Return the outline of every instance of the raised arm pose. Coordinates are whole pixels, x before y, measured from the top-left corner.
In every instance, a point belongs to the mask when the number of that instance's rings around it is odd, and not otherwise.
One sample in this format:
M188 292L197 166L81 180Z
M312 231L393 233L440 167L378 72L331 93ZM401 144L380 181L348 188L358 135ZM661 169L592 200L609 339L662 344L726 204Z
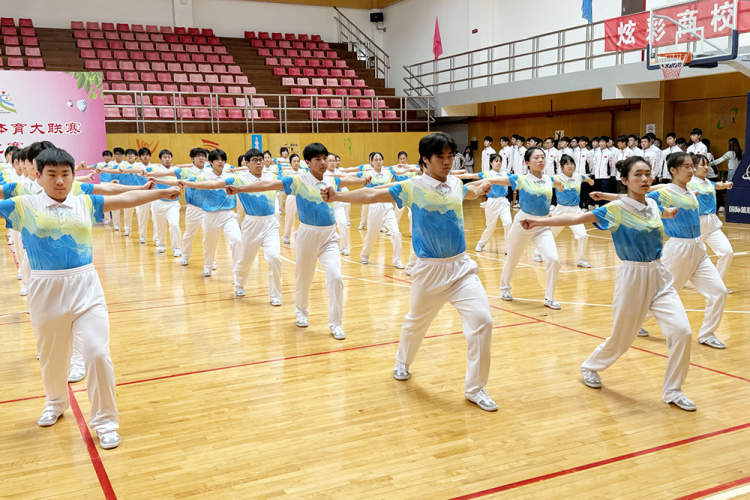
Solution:
M653 180L651 166L641 157L635 156L618 163L622 183L627 186L627 195L622 198L611 194L615 201L586 213L560 215L541 220L528 219L521 222L525 229L550 226L568 226L593 222L599 229L611 231L616 252L622 263L617 272L613 296L613 322L611 335L580 365L584 383L591 388L600 388L602 384L598 373L612 365L632 344L639 326L649 312L653 314L667 338L669 353L662 392L664 402L674 404L686 411L694 411L697 407L681 390L690 362L690 327L685 310L673 285L672 277L661 263L664 227L661 218L674 217L679 210L667 207L661 214L657 203L647 195Z
M74 331L81 336L82 351L89 376L88 386L91 409L90 426L97 433L101 448L113 448L119 445L114 373L109 351L109 320L101 285L92 263L92 226L95 220L103 220L103 211L133 207L155 200L161 193L151 190L137 190L105 198L97 195L73 195L74 161L68 152L51 147L36 156L36 165L41 176L38 181L43 190L39 194L19 196L0 202L0 216L5 218L9 226L23 231L24 244L28 252L31 271L29 286L29 313L36 336L47 403L37 424L44 427L54 425L69 405L66 373L71 354ZM179 197L179 189L173 188L167 196Z
M303 155L309 166L309 172L295 177L283 177L277 180L263 180L243 185L232 185L225 187L229 194L260 192L283 189L287 195L295 195L300 224L296 237L295 248L296 259L295 270L296 310L296 325L302 328L310 326L308 320L309 291L314 275L316 263L320 261L326 275L326 282L329 298L329 329L332 336L339 341L347 338L342 325L343 305L343 282L341 276L340 259L333 207L321 199L320 189L327 186L324 180L328 151L321 143L311 143L304 148ZM336 186L354 185L361 184L365 179L350 176L345 178L336 178Z
M462 205L464 199L474 199L491 189L490 181L480 181L464 186L457 177L449 175L456 149L454 140L441 132L422 137L419 144L420 157L425 169L425 175L399 182L387 189L365 188L342 194L331 187L321 188L321 193L328 202L343 201L367 204L394 201L399 205L411 206L413 217L412 226L413 244L418 260L413 272L414 280L411 289L411 307L404 320L393 376L396 380L405 381L410 378L409 368L432 321L446 302L450 302L459 311L468 345L465 385L465 398L486 411L497 411L497 405L490 397L485 388L489 377L492 324L487 295L477 274L477 265L465 252L464 223Z

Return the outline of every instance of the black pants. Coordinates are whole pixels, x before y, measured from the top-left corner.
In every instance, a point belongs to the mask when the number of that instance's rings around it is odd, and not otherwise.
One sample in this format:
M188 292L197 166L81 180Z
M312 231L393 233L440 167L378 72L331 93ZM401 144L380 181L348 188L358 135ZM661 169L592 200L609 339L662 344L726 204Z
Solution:
M608 192L612 192L610 185L610 178L597 178L593 187L592 191ZM601 206L609 202L606 200L601 200L594 202L597 206Z

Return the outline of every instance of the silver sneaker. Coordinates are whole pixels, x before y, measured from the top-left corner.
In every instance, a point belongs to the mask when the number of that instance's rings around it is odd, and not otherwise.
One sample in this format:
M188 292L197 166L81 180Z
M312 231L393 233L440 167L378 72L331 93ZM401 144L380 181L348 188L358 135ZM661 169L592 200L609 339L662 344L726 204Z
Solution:
M544 302L544 306L551 309L555 310L559 310L561 309L561 305L559 303L552 299L546 299L545 297Z
M465 393L465 398L469 401L475 404L485 411L492 412L499 410L497 404L491 399L486 390L483 388L477 392L473 394Z
M246 293L243 286L235 285L234 289L234 293L236 297L243 297L247 294Z
M182 266L187 266L188 264L188 259L184 257L183 257L180 262Z
M278 298L271 298L270 301L271 306L277 307L282 305L282 300Z
M501 292L501 296L502 300L507 301L512 301L513 299L513 297L510 291L505 290Z
M640 328L637 334L638 337L648 337L649 335L648 331L643 328Z
M586 260L581 260L577 262L577 267L584 268L591 268L591 267L590 263Z
M715 336L712 335L704 340L699 340L699 344L703 344L716 349L726 349L726 344L724 343Z
M408 370L408 368L406 364L397 361L394 368L393 372L393 376L395 380L401 381L405 381L410 379L411 375Z
M84 379L86 375L85 367L81 366L71 366L68 374L67 381L71 383L75 383L80 381Z
M361 259L361 263L367 265L369 262L370 261L366 258L362 257Z
M670 402L670 404L673 404L681 409L685 411L690 411L688 412L696 411L697 408L694 402L687 397L687 396L683 394L675 400Z
M206 277L210 277L212 274L211 268L208 266L204 266L203 271L203 276Z
M598 389L602 387L601 380L597 372L583 367L581 367L580 370L582 374L584 384L589 387Z
M534 254L533 258L534 262L538 262L539 263L543 262L543 260L542 256L538 254Z
M283 239L282 237L282 243L284 244L288 244L286 245L290 244L290 238L288 238L284 237Z
M57 413L53 410L45 409L42 413L37 422L40 427L48 427L54 425L62 415Z
M103 449L112 449L117 447L120 443L121 439L119 435L116 431L110 431L98 435L100 446Z
M179 249L174 249L173 252L173 257L181 257L182 255L181 250Z
M296 313L296 326L301 328L305 328L309 326L309 324L308 320L306 316L300 313Z
M405 269L405 267L401 261L398 261L393 264L394 268L399 269Z
M329 329L331 334L334 339L339 340L344 340L346 339L346 335L342 327L337 325L335 326L330 324Z
M157 252L160 253L165 253L166 251L166 247L162 246L157 246Z
M19 296L27 296L28 294L28 290L26 286L24 285L22 285L19 292Z
M481 252L483 251L483 247L481 245L477 244L477 246L475 248L475 252Z

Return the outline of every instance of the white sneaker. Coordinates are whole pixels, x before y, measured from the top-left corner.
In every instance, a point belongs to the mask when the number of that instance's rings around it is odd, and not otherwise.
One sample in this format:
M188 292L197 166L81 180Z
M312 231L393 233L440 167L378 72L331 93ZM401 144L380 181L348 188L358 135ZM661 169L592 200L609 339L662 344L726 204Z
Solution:
M727 294L732 294L734 293L732 289L728 289L727 287Z
M342 327L338 325L330 325L329 328L330 332L334 339L339 340L344 340L346 339L346 335Z
M180 262L182 266L187 266L188 264L188 259L184 257L183 257Z
M174 249L173 252L173 257L181 257L182 255L181 250L179 249Z
M290 244L290 238L288 238L284 237L283 239L282 237L282 243L286 244Z
M480 202L479 206L481 207L479 208L484 208L486 206L486 202Z
M554 310L559 310L561 309L561 305L559 303L552 299L546 299L545 297L544 302L544 306Z
M543 262L543 259L541 255L537 253L534 253L533 258L534 262L538 262L539 263Z
M166 251L166 247L161 246L157 246L157 252L160 253L165 253Z
M305 328L309 326L309 324L308 320L306 316L299 312L297 312L296 315L296 326L301 328Z
M210 267L208 266L204 266L203 271L203 276L206 277L210 277L212 273L212 271Z
M22 280L23 278L22 272L19 270L17 273L16 279L18 280Z
M405 268L405 272L407 276L413 276L413 271L414 273L413 267L408 266Z
M158 247L162 246L161 245L159 241L160 240L154 240L154 246Z
M681 409L685 411L696 411L697 408L694 402L687 397L686 395L682 394L675 400L670 402L670 404L673 404Z
M246 296L246 293L243 287L235 284L234 291L235 296L239 297L243 297Z
M22 285L19 292L19 296L27 296L28 294L28 290L26 286L22 284Z
M397 361L393 370L393 375L394 379L401 381L405 381L410 379L411 375L406 364Z
M217 265L215 261L214 261L211 268L212 270L216 270L217 269Z
M110 431L98 435L100 446L103 449L113 449L119 446L121 439L119 435L116 431Z
M481 245L477 244L475 248L476 253L477 252L481 252L483 251L483 247Z
M593 388L601 388L602 386L600 378L596 371L581 367L580 370L583 376L583 381L586 386Z
M509 291L506 290L501 292L501 296L502 300L507 301L512 301L513 299L512 295L510 291Z
M119 231L120 229L119 225L115 224L114 227L114 231Z
M717 349L726 349L726 344L713 335L712 335L703 340L699 340L699 343Z
M649 335L648 331L643 328L640 328L637 334L638 337L648 337Z
M577 267L584 268L591 268L591 265L585 260L581 260L577 262Z
M62 415L63 414L57 414L54 410L44 409L42 413L37 422L40 427L49 427L55 424Z
M350 250L348 249L343 249L340 251L341 255L348 256L350 255Z
M71 383L75 383L80 381L84 379L86 375L85 367L81 366L71 366L69 372L67 380Z
M277 307L282 305L282 300L278 298L271 298L270 301L271 306Z
M362 224L361 223L358 227L358 230L362 230L366 229L364 225Z
M361 258L361 263L363 264L367 264L369 263L368 258L362 257Z
M483 388L477 392L473 394L465 393L465 398L469 401L475 404L485 411L492 412L497 411L498 407L496 403L491 399L486 390Z
M392 265L397 269L404 269L405 267L401 261L397 261Z
M130 233L130 230L129 229L125 229L123 232L123 236L125 237L129 237Z

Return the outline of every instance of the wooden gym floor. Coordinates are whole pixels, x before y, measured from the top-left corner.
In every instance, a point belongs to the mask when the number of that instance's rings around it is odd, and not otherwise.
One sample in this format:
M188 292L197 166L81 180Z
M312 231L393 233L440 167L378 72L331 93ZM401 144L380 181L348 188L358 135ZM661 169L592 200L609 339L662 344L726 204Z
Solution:
M564 498L583 494L591 498L696 498L722 491L738 494L750 485L750 227L729 224L724 227L737 253L726 282L731 289L719 335L730 347L722 352L693 343L692 364L684 389L699 407L696 413L686 413L660 401L667 347L653 320L646 323L653 336L638 339L618 363L602 374L603 390L584 387L577 367L611 330L611 299L617 261L608 232L590 230L589 271L574 267L572 234L566 229L557 240L563 265L556 295L564 309L554 312L542 306L544 274L542 265L531 262L530 250L516 273L512 304L499 300L498 282L503 263L501 228L484 254L472 252L485 221L477 202L465 203L468 246L490 297L494 327L489 391L501 407L497 413L485 413L463 399L465 348L459 315L447 304L433 323L405 384L390 377L401 323L409 304L409 276L390 266L391 240L381 235L368 267L360 265L359 205L352 208L352 257L344 258L346 342L332 340L327 327L327 297L322 271L315 275L309 329L294 326L294 251L283 245L283 307L271 308L267 300L267 263L258 255L244 299L233 298L229 257L222 237L215 276L203 279L201 240L196 238L190 267L181 267L177 260L100 225L95 230L95 261L110 309L112 355L117 377L122 443L116 451L99 450L86 426L89 408L85 381L71 385L72 406L56 426L43 430L35 424L44 402L33 334L9 251L0 255L2 313L0 320L0 498L46 498L435 498L491 496L513 498ZM694 289L681 292L694 332L702 320L703 298ZM402 216L404 263L409 256L408 219Z

